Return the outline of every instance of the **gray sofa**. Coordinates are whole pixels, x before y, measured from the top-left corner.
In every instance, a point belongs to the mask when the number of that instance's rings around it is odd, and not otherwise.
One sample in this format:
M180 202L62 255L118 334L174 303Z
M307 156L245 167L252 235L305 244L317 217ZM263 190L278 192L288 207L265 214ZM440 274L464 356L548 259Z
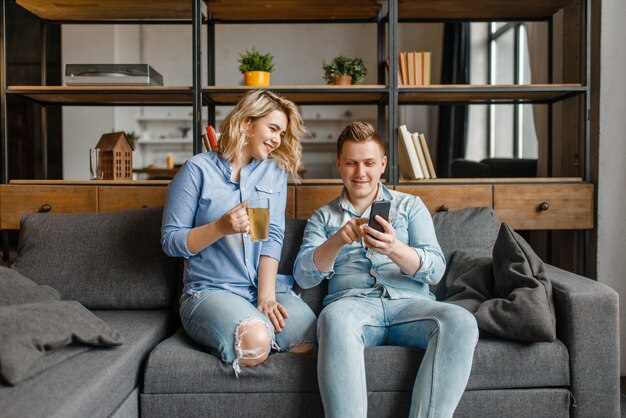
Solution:
M145 417L258 417L320 417L324 415L317 384L315 355L299 356L278 352L258 367L246 368L237 380L232 369L188 339L177 323L176 288L180 282L180 266L175 266L154 250L161 213L154 208L105 214L57 215L30 215L24 219L17 261L13 267L35 281L56 287L64 299L79 300L123 335L125 344L113 349L94 349L74 357L14 387L0 386L0 415L10 417L140 416ZM555 342L521 343L494 337L480 337L469 382L455 417L619 417L618 303L616 293L604 285L548 265L546 272L552 284L557 336ZM423 353L419 350L400 347L378 347L365 350L370 417L394 417L407 415L411 388ZM490 256L500 226L494 212L488 209L470 209L433 215L437 235L447 257L459 249L481 256ZM288 220L280 273L290 273L306 221ZM296 289L315 311L320 312L324 286L306 290ZM442 287L433 289L439 295Z

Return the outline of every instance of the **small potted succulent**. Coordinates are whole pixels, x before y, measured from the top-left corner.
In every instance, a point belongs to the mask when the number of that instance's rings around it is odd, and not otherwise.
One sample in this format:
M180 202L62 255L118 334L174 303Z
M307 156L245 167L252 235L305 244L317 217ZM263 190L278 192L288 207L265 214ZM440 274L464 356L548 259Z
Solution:
M268 86L270 83L270 74L274 69L273 57L270 53L264 54L259 53L253 46L252 50L246 50L245 54L240 54L239 63L239 69L244 76L244 85L249 86Z
M341 85L360 84L364 79L367 74L367 70L361 58L351 58L343 54L336 57L328 64L324 61L322 68L324 72L324 78L327 84Z

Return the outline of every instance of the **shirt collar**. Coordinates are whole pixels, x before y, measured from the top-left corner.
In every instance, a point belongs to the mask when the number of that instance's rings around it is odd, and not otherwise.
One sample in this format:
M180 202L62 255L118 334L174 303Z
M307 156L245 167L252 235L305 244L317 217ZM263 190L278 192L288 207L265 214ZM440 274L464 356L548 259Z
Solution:
M221 153L217 153L217 163L219 168L229 182L232 176L233 167L231 162L224 158ZM249 173L253 171L261 164L266 160L261 160L253 159L251 163L247 165L242 168L242 172Z

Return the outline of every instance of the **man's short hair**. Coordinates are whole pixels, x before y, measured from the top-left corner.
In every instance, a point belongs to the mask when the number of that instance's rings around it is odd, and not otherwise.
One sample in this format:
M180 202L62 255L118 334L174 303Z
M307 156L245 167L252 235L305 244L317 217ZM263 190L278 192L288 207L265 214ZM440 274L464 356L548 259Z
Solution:
M385 145L373 126L369 123L365 122L353 122L346 126L340 134L337 141L337 157L340 157L342 152L343 144L347 141L363 142L372 141L376 142L379 146L384 156L385 152Z

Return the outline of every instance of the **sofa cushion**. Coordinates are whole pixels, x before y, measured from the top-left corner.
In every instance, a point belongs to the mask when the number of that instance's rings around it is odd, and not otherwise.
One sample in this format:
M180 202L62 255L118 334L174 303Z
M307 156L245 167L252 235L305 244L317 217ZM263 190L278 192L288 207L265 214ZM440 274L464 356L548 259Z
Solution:
M162 208L147 208L104 213L58 214L28 214L22 220L17 258L12 267L37 283L51 286L59 291L63 299L79 301L89 309L154 309L172 306L175 295L175 282L177 278L177 259L168 257L163 253L160 243L160 231Z
M285 237L282 250L281 259L278 270L278 274L293 275L293 266L303 240L303 236L307 221L291 218L286 218L285 231ZM328 281L324 280L321 284L309 289L301 289L294 281L293 289L311 308L317 316L323 308L323 300L327 293Z
M0 267L0 306L5 306L19 304L40 302L60 299L60 295L58 291L48 286L36 284L16 271L6 267Z
M39 373L45 369L65 360L64 355L55 355L71 344L99 346L116 346L122 343L121 335L77 302L69 301L48 301L36 303L0 307L0 376L12 386L27 378ZM53 356L55 363L49 362Z
M542 261L522 238L503 223L493 250L493 259L476 257L463 251L456 251L451 258L444 277L446 289L445 301L464 307L474 314L480 330L503 338L528 342L553 341L556 337L556 323L551 285L545 274Z
M492 325L488 331L500 336L525 341L553 341L556 337L556 322L551 283L545 273L544 263L525 240L505 223L503 223L493 250L493 270L497 300L488 301L489 309L484 311L482 317Z
M492 249L497 237L500 224L495 212L490 208L469 208L447 212L437 212L432 216L437 238L447 260L455 250L462 250L477 256L488 257L492 256Z
M0 385L0 414L3 418L40 417L56 417L60 418L110 416L116 409L141 382L141 376L145 359L154 346L169 335L172 329L173 317L170 310L119 310L117 311L94 311L93 313L119 332L124 340L124 344L113 349L104 348L85 352L43 372L33 379L28 379L13 387Z
M145 371L144 393L151 394L220 393L257 393L260 387L267 392L303 393L317 391L316 359L314 355L299 356L287 353L272 354L262 365L244 369L236 379L232 367L224 364L216 356L203 351L201 347L194 343L181 331L158 345L150 355ZM548 343L524 344L491 338L480 340L476 349L468 389L488 389L569 386L569 359L566 347L559 341ZM368 391L411 391L423 354L422 350L393 346L366 348L365 355Z

